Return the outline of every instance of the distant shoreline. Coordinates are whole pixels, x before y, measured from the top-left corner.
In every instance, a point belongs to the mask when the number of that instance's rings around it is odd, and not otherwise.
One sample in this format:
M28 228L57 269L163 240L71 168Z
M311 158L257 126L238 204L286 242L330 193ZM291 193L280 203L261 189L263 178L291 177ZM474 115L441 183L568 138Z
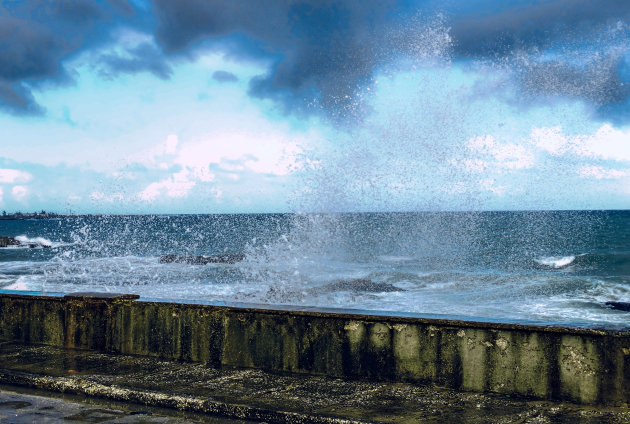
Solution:
M417 214L498 214L519 214L576 213L580 214L589 213L629 213L630 209L593 209L575 210L568 209L564 210L491 210L469 211L392 211L378 212L374 211L354 212L308 212L304 213L286 212L262 212L258 213L246 212L218 213L160 213L150 214L146 213L132 214L128 213L124 214L108 213L75 213L63 214L44 211L40 212L26 213L22 212L8 213L4 212L0 213L0 221L19 220L64 219L113 217L123 218L128 217L159 216L165 217L170 216L197 216L220 215L369 215L392 214L396 215Z
M41 219L50 219L65 218L76 217L80 215L69 215L54 213L50 213L43 211L42 212L28 213L16 212L18 213L4 213L0 215L0 220L18 220ZM82 215L85 216L103 216L101 215Z

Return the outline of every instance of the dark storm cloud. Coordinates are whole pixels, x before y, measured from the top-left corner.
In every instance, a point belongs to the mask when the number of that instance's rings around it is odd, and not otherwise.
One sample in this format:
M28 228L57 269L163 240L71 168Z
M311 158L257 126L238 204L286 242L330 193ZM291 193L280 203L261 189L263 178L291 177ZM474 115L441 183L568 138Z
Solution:
M111 29L128 27L143 32L155 33L157 44L147 43L121 48L126 52L97 55L95 65L105 77L112 78L122 73L149 72L162 79L168 79L172 72L169 64L173 58L191 58L204 49L219 50L230 58L264 60L270 72L250 80L250 95L274 99L291 111L304 110L313 104L334 115L352 110L358 88L369 82L376 71L401 56L419 59L447 53L451 59L477 59L506 64L515 74L515 81L528 99L538 96L554 96L580 98L593 103L603 111L614 109L619 115L620 105L628 103L629 76L621 71L627 68L630 14L630 2L615 0L570 0L510 1L470 0L466 1L410 0L320 0L298 1L264 0L154 0L147 13L140 13L126 0L0 1L0 108L23 114L41 113L42 109L34 101L30 89L45 81L71 81L71 75L63 66L64 59L111 41ZM599 54L598 58L581 58L577 64L573 52L584 50L586 46ZM526 66L517 59L524 55L530 57ZM550 61L544 58L550 51L555 55ZM611 46L617 46L617 52L609 52Z
M219 70L213 73L212 78L217 81L220 82L224 83L229 82L236 82L239 80L237 76L231 72Z
M630 94L630 84L624 83L620 76L619 70L624 63L620 60L609 57L594 61L585 66L577 67L558 61L551 61L539 63L535 62L523 65L518 77L524 92L531 95L542 96L557 96L583 98L598 106L609 104L617 104L625 101Z
M328 111L350 107L357 88L369 80L376 68L398 55L408 55L420 45L429 43L420 27L427 24L426 18L439 12L444 14L452 41L451 58L495 60L514 66L515 79L528 98L539 95L581 98L599 107L623 103L628 97L627 83L618 71L625 59L614 55L577 65L570 62L572 49L578 50L586 44L605 49L608 44L618 42L627 46L630 39L626 29L604 40L601 36L610 32L618 23L626 25L630 22L630 2L614 0L584 0L502 1L474 0L466 2L408 1L316 1L294 2L270 1L212 1L194 0L182 1L154 0L158 22L157 38L167 52L182 52L203 45L222 49L235 56L266 56L273 61L270 72L251 80L250 95L278 100L294 110L315 99ZM553 62L543 62L526 67L510 62L517 53L525 51L542 56L547 49L566 52Z
M453 15L451 33L454 39L453 54L457 57L495 60L503 64L514 73L517 85L526 100L555 97L582 99L594 106L601 118L618 122L627 122L630 115L630 76L626 71L630 54L630 2L613 0L550 0L535 2L518 1L506 3L499 9L492 11L491 7L495 2L480 0L468 4L473 11Z
M221 49L232 55L246 55L250 57L266 57L273 61L270 72L252 80L250 92L253 96L274 98L294 110L317 98L320 105L329 110L346 106L359 85L369 79L374 68L384 63L386 58L398 54L409 54L413 47L406 43L398 43L389 35L418 13L416 8L411 8L396 0L338 1L317 0L301 2L274 1L264 0L254 2L239 0L209 2L200 0L179 1L155 0L155 11L158 19L157 38L167 52L181 52L200 45ZM407 30L412 36L420 27L411 27Z
M474 0L467 6L475 10L459 14L454 10L451 33L454 38L454 50L456 55L479 57L495 57L509 54L515 50L538 48L552 48L591 39L607 26L621 21L630 22L630 2L615 0L557 0L500 2L485 0Z
M0 80L0 109L10 114L17 115L40 115L44 112L39 105L35 102L29 89L18 83L13 83L13 84Z
M81 50L98 44L108 39L108 29L122 17L133 15L133 8L126 0L97 1L89 0L71 0L49 1L42 0L14 1L0 1L0 108L14 114L40 114L44 111L34 100L31 89L43 82L67 82L72 80L69 74L62 66L62 60Z

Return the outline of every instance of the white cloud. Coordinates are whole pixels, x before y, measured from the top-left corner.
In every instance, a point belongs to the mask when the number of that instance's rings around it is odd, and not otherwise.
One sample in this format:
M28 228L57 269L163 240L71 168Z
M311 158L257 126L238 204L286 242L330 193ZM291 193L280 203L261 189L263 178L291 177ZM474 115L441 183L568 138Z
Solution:
M261 179L266 176L283 177L302 168L303 146L311 144L317 136L312 133L294 135L286 125L271 122L265 119L254 116L235 127L233 123L225 123L224 128L218 128L200 137L188 140L182 140L175 134L169 135L166 140L143 152L139 152L131 160L139 163L151 169L160 171L177 170L166 177L150 183L137 195L140 200L150 202L162 196L173 198L185 198L196 185L212 183L211 191L219 197L225 192L219 187L225 183L232 184L246 176L261 174Z
M164 152L166 154L175 154L177 147L179 141L177 135L172 134L167 137L166 143L165 141Z
M31 180L32 176L30 173L22 171L11 169L0 169L0 183L12 184L21 183L25 183Z
M569 139L564 135L560 126L545 128L536 128L532 129L530 136L533 143L536 147L553 155L557 155L564 154L569 148Z
M464 167L467 171L477 173L481 173L485 171L489 166L488 162L480 160L481 159L467 159L463 161L462 162L462 163Z
M584 166L579 169L578 172L579 175L584 178L607 179L619 179L623 178L630 177L630 170L606 169L602 167L598 166Z
M3 200L3 189L4 188L0 187L0 202L4 201Z
M163 193L172 198L179 198L187 196L190 191L197 183L191 179L191 172L185 169L163 180L149 184L143 191L138 194L140 200L149 202L154 200Z
M257 173L277 175L286 175L299 166L298 157L302 151L300 147L301 138L293 138L281 130L271 129L261 131L228 129L224 131L209 134L199 139L182 144L173 162L190 169L196 174L201 176L206 175L210 165L216 165L220 168L231 171L252 171Z
M581 155L610 160L630 162L630 130L626 131L617 130L605 123L593 136L584 139L582 143L576 144L576 152Z
M29 191L27 186L17 185L13 187L11 192L13 197L18 201L22 201L27 195Z
M487 159L493 159L493 162L477 158L465 160L463 163L466 169L473 172L482 172L489 167L500 168L508 170L528 169L534 165L534 154L528 149L521 145L514 143L503 143L499 142L491 135L473 137L467 141L467 146L470 151L477 154L485 155Z
M486 179L479 181L480 186L486 190L500 196L504 194L507 190L507 187L502 185L498 186L496 184L495 180L490 178L491 179Z
M615 129L608 124L603 124L594 134L588 135L585 134L573 136L568 136L563 133L563 128L558 126L547 128L534 128L531 133L531 139L535 146L555 156L571 153L580 157L626 162L630 162L630 130L624 131Z
M121 193L117 193L107 194L100 191L93 191L89 197L91 201L110 203L121 202L125 200L125 196Z

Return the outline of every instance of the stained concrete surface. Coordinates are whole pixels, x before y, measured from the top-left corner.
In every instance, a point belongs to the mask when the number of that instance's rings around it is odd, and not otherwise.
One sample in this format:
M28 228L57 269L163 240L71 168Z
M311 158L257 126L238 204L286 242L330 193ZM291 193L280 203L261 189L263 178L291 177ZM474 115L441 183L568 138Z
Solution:
M106 399L140 407L164 407L176 411L189 411L199 413L208 420L220 417L251 421L289 423L351 423L355 422L402 423L567 423L630 423L630 409L621 407L601 407L510 397L505 395L464 392L424 385L344 379L302 374L278 374L255 369L213 368L206 365L162 360L140 356L118 355L42 346L1 343L0 348L0 383L80 396L80 399ZM104 412L95 412L93 419L105 419L97 422L144 422L128 420L149 418L126 415L108 417ZM18 412L37 414L42 410L17 408L18 404L10 404Z
M630 404L630 331L589 328L575 328L519 322L502 323L491 320L470 321L455 317L434 317L411 314L391 316L378 313L273 305L194 303L177 303L147 299L137 299L137 295L106 293L76 293L48 295L4 292L0 289L0 340L29 344L41 344L70 349L88 349L102 353L136 355L157 359L203 363L216 368L229 367L253 368L274 373L296 373L342 379L368 379L402 383L433 384L457 390L501 393L506 396L524 396L547 400L626 407Z

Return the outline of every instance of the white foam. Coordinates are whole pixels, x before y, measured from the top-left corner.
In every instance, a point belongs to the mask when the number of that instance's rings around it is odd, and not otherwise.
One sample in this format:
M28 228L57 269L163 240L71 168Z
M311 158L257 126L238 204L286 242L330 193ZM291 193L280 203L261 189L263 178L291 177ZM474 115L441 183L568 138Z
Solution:
M405 256L385 255L383 255L378 257L379 260L383 262L388 262L392 263L405 262L413 261L414 259L413 257Z
M20 276L14 283L7 286L3 287L3 289L10 290L26 291L29 290L29 286L26 280L25 276Z
M565 267L572 263L575 260L576 256L552 256L548 257L542 257L535 260L538 264L552 268L556 269Z
M52 247L52 242L49 240L42 237L29 238L29 237L22 235L18 236L14 238L22 245L28 246L29 245L36 245L42 247Z
M37 247L56 248L64 246L70 246L75 243L54 242L43 237L36 237L30 238L24 235L19 235L14 238L21 244L17 246L10 246L13 247L23 248L26 247Z

